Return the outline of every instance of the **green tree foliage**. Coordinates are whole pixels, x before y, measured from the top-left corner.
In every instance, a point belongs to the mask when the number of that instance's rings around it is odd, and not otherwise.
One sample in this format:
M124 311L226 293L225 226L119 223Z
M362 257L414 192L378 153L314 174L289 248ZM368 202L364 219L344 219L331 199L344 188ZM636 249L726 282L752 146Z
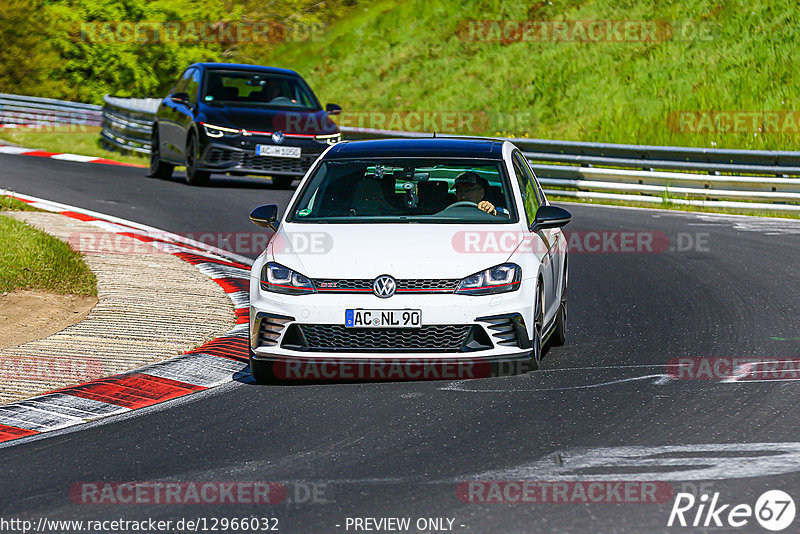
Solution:
M263 2L255 0L3 0L0 6L0 91L96 103L101 103L104 94L133 97L156 97L164 95L187 65L200 61L243 62L257 63L271 49L289 39L306 39L304 32L313 30L317 39L326 25L342 15L357 0L284 0L277 2ZM225 39L225 33L208 33L208 29L231 23L249 27L257 23L269 28L268 33L257 38ZM140 28L160 28L160 38L153 38L153 33L133 33L133 22ZM170 36L164 32L165 23L181 29Z
M4 0L0 5L0 92L29 94L43 96L60 95L65 88L64 84L52 75L59 62L59 57L48 41L48 31L51 21L43 9L42 2L38 0Z

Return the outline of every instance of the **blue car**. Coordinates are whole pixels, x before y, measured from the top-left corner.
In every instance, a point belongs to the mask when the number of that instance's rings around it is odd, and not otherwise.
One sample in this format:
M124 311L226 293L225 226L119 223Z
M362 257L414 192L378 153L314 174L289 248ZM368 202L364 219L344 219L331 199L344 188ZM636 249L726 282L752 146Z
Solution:
M295 178L303 176L317 158L328 146L341 140L340 130L328 117L341 112L341 106L328 103L324 110L313 91L302 77L292 70L241 64L199 63L188 66L168 96L160 103L153 126L151 144L150 176L169 179L176 165L186 166L186 181L193 185L205 185L213 173L268 175L277 187L288 187Z

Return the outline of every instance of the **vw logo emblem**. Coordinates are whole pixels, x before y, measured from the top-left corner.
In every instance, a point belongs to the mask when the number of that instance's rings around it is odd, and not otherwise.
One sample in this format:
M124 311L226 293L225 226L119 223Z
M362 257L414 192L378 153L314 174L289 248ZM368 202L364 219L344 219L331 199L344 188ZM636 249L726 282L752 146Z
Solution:
M272 134L272 139L276 144L280 144L284 141L285 135L282 131L277 131Z
M388 275L382 275L375 279L373 286L373 291L375 295L381 298L389 298L396 292L396 283L394 278Z

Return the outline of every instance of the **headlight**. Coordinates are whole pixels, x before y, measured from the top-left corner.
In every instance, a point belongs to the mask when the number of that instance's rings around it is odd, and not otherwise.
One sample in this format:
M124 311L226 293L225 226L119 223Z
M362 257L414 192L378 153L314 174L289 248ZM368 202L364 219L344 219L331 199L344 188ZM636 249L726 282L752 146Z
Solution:
M461 280L455 292L460 294L479 295L495 294L514 291L518 289L521 281L521 269L518 265L511 263L505 263L474 274Z
M315 140L319 142L327 142L327 144L332 145L337 143L341 141L341 132L336 134L316 135Z
M212 125L203 123L204 132L208 136L212 138L219 138L225 136L232 137L238 135L240 132L240 130L236 129Z
M277 263L273 262L269 262L262 268L261 285L262 289L272 292L293 295L315 293L316 291L312 281L307 277Z

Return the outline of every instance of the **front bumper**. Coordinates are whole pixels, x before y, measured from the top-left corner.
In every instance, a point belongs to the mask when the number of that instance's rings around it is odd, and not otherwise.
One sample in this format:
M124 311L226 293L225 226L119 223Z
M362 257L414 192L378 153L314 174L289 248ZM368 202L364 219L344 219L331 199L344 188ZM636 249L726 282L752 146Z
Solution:
M524 280L517 291L498 295L474 296L451 294L431 294L395 295L389 299L381 299L371 294L315 294L294 296L277 294L262 290L258 280L251 278L250 339L251 358L267 361L285 360L347 362L394 361L499 361L529 358L532 338L533 299L535 280ZM422 328L413 330L389 329L344 329L345 310L350 308L373 309L420 309L422 314Z
M299 147L301 150L301 158L295 158L260 156L255 155L256 144L273 145L272 141L267 138L257 138L253 136L243 140L229 143L217 141L207 143L202 149L198 163L199 170L220 173L230 172L263 175L283 175L301 177L305 174L319 156L329 146L312 140L288 140L280 146Z

